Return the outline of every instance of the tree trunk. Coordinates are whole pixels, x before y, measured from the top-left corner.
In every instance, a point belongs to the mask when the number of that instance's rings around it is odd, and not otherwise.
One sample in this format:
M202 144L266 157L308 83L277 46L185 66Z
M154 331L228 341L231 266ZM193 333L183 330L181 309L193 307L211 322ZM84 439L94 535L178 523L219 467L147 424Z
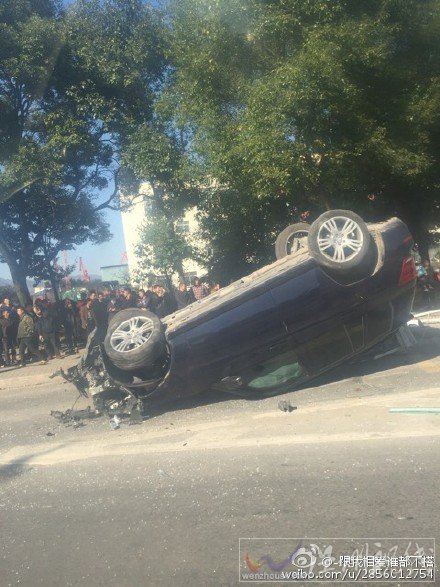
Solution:
M14 287L20 304L24 306L27 304L32 303L32 299L28 288L26 279L26 275L19 265L16 263L8 263Z
M178 274L180 283L181 282L185 282L185 273L183 268L183 264L182 260L176 260L175 264L175 268Z
M426 261L430 262L430 256L429 252L430 242L430 233L427 231L420 228L418 230L414 229L412 230L413 237L417 245L417 250L420 256L422 263Z
M317 191L318 195L326 210L326 211L330 211L332 208L332 206L327 193L325 189L322 185L318 185L317 187Z
M427 210L422 208L418 201L417 194L407 190L404 186L397 183L391 186L390 193L391 199L394 205L393 213L405 222L413 238L422 261L430 261L429 248L432 243L432 236L429 230L429 223L430 219Z
M162 213L164 217L168 222L174 237L175 233L174 222L172 217L168 214L165 208L163 200L163 187L152 184L152 186L155 204L158 210ZM183 269L183 263L181 259L177 259L174 263L174 268L178 274L180 281L185 282L185 273ZM167 274L167 281L169 278Z
M29 303L32 303L32 299L27 285L26 278L27 276L21 265L19 265L13 253L8 246L4 239L0 239L0 254L4 262L8 265L13 283L20 305L24 306Z
M432 241L431 235L425 224L418 215L416 211L406 210L401 210L399 215L408 227L412 235L422 262L425 261L430 261L429 249Z
M52 288L53 293L55 298L55 300L57 303L61 300L60 299L58 288L58 284L55 277L51 271L50 276L50 280Z
M170 275L166 272L165 275L168 292L175 305L176 308L177 306L177 301L175 295L175 290L173 286L172 280Z

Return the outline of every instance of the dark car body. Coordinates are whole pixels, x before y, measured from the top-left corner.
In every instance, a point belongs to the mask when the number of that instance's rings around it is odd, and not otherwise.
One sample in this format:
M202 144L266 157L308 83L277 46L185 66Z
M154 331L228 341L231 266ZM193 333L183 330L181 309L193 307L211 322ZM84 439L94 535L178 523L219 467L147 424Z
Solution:
M163 319L168 350L167 361L147 380L128 374L113 366L102 346L96 372L102 373L102 362L105 367L106 389L113 386L125 390L134 397L141 398L146 406L152 406L214 388L241 395L271 395L292 389L364 351L387 337L409 319L414 295L415 281L414 265L410 253L413 242L406 225L396 217L385 222L367 226L375 242L375 258L370 274L352 282L350 275L336 277L325 270L309 255L306 248L275 262L199 301ZM103 387L97 375L86 383L93 386L96 394Z

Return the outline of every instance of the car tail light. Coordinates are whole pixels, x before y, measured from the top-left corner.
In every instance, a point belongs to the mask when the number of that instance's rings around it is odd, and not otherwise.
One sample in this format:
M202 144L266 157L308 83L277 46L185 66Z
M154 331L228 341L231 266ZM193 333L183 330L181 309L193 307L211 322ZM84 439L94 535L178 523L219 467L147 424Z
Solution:
M404 285L416 279L417 277L417 273L413 257L409 256L404 258L402 264L401 272L399 280L399 286Z

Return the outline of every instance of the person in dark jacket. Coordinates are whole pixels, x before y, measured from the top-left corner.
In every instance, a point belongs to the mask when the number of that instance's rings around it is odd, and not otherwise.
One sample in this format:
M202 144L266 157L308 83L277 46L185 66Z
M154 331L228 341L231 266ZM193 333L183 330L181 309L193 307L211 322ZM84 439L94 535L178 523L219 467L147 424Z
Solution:
M79 316L78 311L73 303L70 299L66 299L64 302L63 323L64 325L66 342L69 352L78 351L78 326Z
M0 325L1 343L3 351L4 361L4 366L9 366L15 362L16 358L16 354L15 347L17 331L16 322L11 316L10 308L4 306L0 319Z
M108 309L109 319L119 310L117 297L115 293L111 292L108 298Z
M140 289L138 297L138 307L144 309L148 310L155 313L157 307L161 304L161 300L156 293L150 290L144 291L146 290Z
M180 282L176 291L175 294L178 309L184 308L195 301L195 298L192 289L188 289L185 283Z
M48 358L60 358L61 356L56 334L56 319L53 313L51 313L47 308L41 309L37 306L33 308L36 315L36 331L40 341L44 343L46 354Z
M176 303L172 296L165 289L165 288L159 285L154 285L152 288L153 292L158 298L158 302L154 310L156 314L160 319L170 314L176 310Z
M137 308L137 301L136 296L129 287L124 287L121 292L121 296L118 302L118 310L132 308Z
M108 301L104 296L102 292L99 292L96 299L92 300L91 311L92 317L96 328L96 332L94 338L94 342L93 346L100 343L104 340L107 331L108 321Z
M25 359L25 351L27 351L43 364L47 363L39 350L38 345L35 341L35 331L33 318L28 314L22 306L17 307L17 313L20 319L17 336L19 341L19 350L21 366L26 366Z
M5 310L9 310L9 317L12 323L12 326L10 331L11 335L11 343L14 350L14 356L15 354L15 349L18 345L17 340L17 333L18 329L19 319L17 312L17 310L13 305L9 298L5 298L1 307L1 311Z

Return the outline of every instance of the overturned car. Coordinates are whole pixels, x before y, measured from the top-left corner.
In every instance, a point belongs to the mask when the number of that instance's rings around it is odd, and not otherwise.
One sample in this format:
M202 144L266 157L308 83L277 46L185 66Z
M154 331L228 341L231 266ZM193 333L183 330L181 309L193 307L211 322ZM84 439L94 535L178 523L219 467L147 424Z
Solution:
M292 225L281 233L276 244L277 261L162 320L150 312L138 309L121 310L111 319L103 344L95 346L90 342L82 359L64 375L84 394L92 396L96 407L102 410L116 401L131 407L152 407L213 388L237 395L266 397L290 390L366 350L390 335L409 319L414 294L416 271L410 252L413 242L406 225L397 218L367 226L358 215L346 210L333 210L323 214L311 225Z

